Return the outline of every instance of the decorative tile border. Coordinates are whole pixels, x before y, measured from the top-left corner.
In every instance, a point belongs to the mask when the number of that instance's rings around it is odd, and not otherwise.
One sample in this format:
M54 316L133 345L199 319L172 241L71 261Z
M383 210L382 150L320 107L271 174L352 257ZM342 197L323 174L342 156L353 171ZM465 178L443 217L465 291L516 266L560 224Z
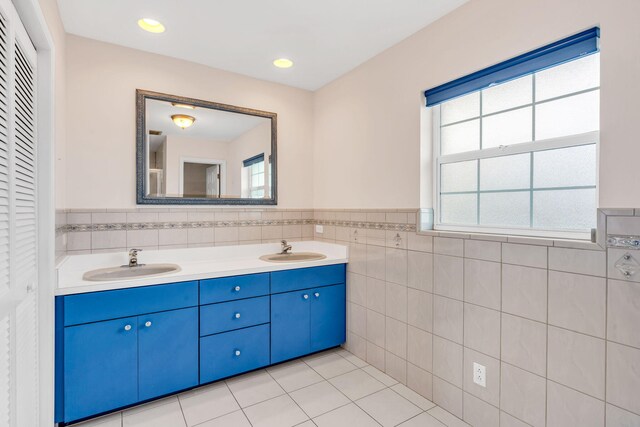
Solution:
M69 224L58 228L68 232L116 231L121 230L187 229L198 228L211 228L261 226L266 226L305 225L314 223L314 219L287 219L285 220L250 220L228 221L195 221L173 222L153 222L119 223L87 224Z
M61 234L67 232L82 232L105 231L132 230L177 229L210 228L261 226L313 225L318 224L323 225L365 229L400 231L408 232L417 230L415 224L373 222L352 221L305 219L279 219L277 220L249 220L227 221L195 221L173 222L149 222L127 223L80 224L70 224L59 226L56 230L56 234Z
M399 231L407 232L416 231L416 224L393 223L373 222L353 221L331 220L314 220L314 224L345 227L351 228L368 229Z
M621 236L609 235L607 239L607 247L622 248L640 250L640 236Z

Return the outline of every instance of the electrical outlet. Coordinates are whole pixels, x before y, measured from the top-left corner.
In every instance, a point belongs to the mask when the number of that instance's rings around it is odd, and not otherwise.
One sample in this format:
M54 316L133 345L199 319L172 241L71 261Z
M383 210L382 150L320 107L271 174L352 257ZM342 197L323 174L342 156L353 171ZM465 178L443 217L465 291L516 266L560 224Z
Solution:
M320 224L316 225L315 226L315 232L319 234L323 234L323 225L318 225Z
M486 367L475 362L473 364L473 379L474 383L479 385L482 387L486 387Z

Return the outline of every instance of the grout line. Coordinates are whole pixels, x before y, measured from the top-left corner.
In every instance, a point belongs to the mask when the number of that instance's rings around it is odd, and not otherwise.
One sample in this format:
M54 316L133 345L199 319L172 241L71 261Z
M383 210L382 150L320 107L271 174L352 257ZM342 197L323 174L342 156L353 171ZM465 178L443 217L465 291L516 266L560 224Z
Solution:
M545 402L545 424L548 424L549 411L548 410L548 386L549 378L548 380L549 360L549 288L550 272L551 271L547 270L545 288L546 286L546 313L545 336ZM550 252L551 251L547 250L547 267L549 264Z
M253 426L249 418L245 412L243 407L241 406L234 393L233 393L228 385L227 380L224 380L224 384L227 389L240 409L250 425Z
M608 332L608 320L609 308L608 304L609 288L610 284L609 283L608 273L609 259L609 252L607 249L605 252L606 280L605 278L605 322L604 335L605 339L604 346L604 401L604 427L606 427L607 423L607 390L608 354L609 341Z

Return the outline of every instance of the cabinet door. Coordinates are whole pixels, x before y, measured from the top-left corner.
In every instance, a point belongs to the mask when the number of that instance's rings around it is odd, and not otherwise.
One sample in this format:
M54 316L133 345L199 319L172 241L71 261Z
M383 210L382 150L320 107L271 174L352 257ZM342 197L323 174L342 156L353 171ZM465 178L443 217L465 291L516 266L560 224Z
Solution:
M315 289L311 293L310 298L312 299L310 321L310 342L311 352L322 350L339 345L345 342L346 338L346 307L345 284L340 284Z
M190 308L139 316L138 320L139 372L139 397L141 401L198 385L198 308Z
M256 326L208 336L200 339L200 382L205 383L252 370L268 365L270 360L269 349L269 324Z
M92 323L64 328L64 418L67 422L135 403L138 399L138 366L136 317Z
M310 353L310 339L309 335L310 315L310 303L311 301L310 290L302 291L288 292L271 296L271 363L276 363L303 355Z

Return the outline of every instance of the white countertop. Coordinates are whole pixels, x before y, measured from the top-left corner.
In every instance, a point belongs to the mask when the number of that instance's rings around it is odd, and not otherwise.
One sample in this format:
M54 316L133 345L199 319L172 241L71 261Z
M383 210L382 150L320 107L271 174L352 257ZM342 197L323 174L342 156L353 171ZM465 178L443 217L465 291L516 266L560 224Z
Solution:
M163 275L113 281L86 281L82 279L84 273L94 269L119 266L128 263L128 253L122 252L66 256L59 264L57 270L57 284L55 295L65 295L135 287L220 277L294 269L344 263L348 262L348 248L343 245L315 241L289 242L293 247L293 252L317 252L326 255L325 260L283 263L273 263L260 260L259 256L281 252L279 243L250 245L143 251L138 254L138 262L143 264L162 263L173 263L181 266L181 271Z

